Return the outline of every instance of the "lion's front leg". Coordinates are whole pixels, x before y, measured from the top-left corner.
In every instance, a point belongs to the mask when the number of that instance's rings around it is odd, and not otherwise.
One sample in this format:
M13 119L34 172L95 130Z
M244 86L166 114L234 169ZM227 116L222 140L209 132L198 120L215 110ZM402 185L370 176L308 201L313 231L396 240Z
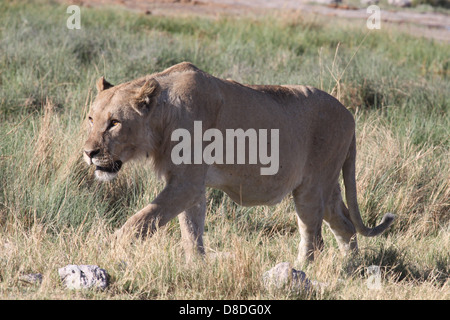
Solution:
M183 184L171 183L165 187L152 203L147 206L128 219L124 225L114 233L117 238L135 235L142 237L151 236L158 228L163 226L182 212L194 206L195 204L200 203L205 196L205 189L203 185L197 186L191 184L187 186Z
M158 227L162 226L171 219L166 219L162 220L162 215L163 210L156 205L150 204L129 218L123 226L118 230L115 233L116 238L120 239L134 236L138 236L143 238L147 236L151 236L155 232ZM168 220L164 223L163 222L164 220Z
M205 253L203 242L203 236L206 212L206 198L204 194L202 199L196 204L190 208L184 211L178 216L180 224L184 249L187 255L188 259L192 258L195 254L200 254L202 257Z

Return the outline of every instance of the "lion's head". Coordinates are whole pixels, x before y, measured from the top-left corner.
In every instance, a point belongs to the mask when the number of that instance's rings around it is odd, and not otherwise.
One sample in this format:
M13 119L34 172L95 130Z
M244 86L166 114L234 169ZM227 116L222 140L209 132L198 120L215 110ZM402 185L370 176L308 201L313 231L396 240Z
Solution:
M96 82L98 94L94 101L88 114L89 130L89 135L84 147L83 157L86 162L96 166L95 175L100 180L107 181L113 179L121 168L122 164L134 158L151 153L154 146L154 138L148 121L152 110L157 103L161 89L158 81L152 78L143 78L130 82L113 86L102 77Z

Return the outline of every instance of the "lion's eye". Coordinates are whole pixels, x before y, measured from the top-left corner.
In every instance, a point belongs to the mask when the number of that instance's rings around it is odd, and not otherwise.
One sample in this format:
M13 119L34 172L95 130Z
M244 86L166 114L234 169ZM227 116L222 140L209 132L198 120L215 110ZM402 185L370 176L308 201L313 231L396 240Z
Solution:
M91 125L93 125L93 121L92 117L88 117L89 123Z
M115 120L111 120L111 122L110 127L114 127L119 125L121 123L119 121Z

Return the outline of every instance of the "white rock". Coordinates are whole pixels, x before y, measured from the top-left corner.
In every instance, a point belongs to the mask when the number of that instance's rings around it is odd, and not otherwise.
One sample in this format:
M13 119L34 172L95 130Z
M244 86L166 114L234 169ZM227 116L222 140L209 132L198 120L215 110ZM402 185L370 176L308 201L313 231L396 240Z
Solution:
M58 272L62 281L67 288L76 290L83 289L98 289L105 290L109 284L109 277L106 270L102 269L97 266L93 265L69 265L58 269Z
M320 290L322 293L328 284L308 279L306 275L303 271L293 269L289 262L283 262L278 264L268 271L263 274L263 283L266 289L270 291L279 290L285 290L290 291L294 293L306 292L314 289Z
M311 289L311 283L309 279L307 279L306 274L302 271L297 270L293 269L289 262L283 262L278 264L268 271L263 274L263 282L266 289L271 290L283 290L302 291L306 291Z

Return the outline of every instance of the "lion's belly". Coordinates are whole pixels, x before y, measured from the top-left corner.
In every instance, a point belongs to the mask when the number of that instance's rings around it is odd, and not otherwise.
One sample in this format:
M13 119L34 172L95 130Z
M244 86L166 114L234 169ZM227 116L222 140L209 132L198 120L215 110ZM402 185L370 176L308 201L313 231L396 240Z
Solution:
M230 187L226 186L222 188L218 188L223 191L236 203L243 206L271 205L275 205L281 202L288 192L284 193L280 193L279 190L276 192L265 193L251 192L245 192L245 187L240 188L234 187Z
M287 194L292 191L296 182L290 177L279 174L272 176L262 176L258 174L254 174L248 167L241 172L239 166L233 168L225 167L209 166L205 184L209 187L222 190L229 195L232 200L238 204L245 206L264 205L274 205L282 201Z

